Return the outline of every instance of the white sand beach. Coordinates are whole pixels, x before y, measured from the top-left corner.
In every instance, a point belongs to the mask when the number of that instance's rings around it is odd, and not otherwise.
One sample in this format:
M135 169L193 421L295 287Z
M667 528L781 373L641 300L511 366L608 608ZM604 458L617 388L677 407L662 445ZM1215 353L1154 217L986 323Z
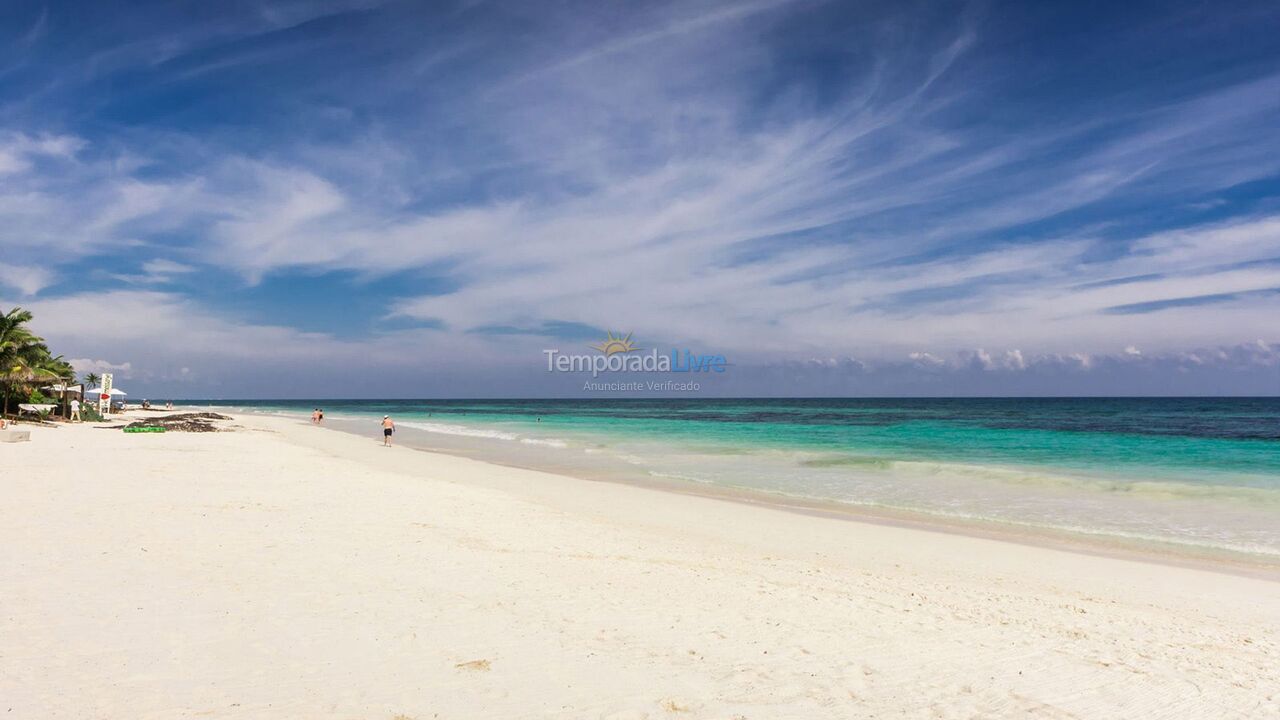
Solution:
M133 435L83 426L33 427L31 442L0 446L0 713L6 718L634 718L1259 718L1280 716L1280 582L918 529L834 519L619 484L593 482L402 448L383 448L375 427L363 438L282 417L237 416L234 432Z

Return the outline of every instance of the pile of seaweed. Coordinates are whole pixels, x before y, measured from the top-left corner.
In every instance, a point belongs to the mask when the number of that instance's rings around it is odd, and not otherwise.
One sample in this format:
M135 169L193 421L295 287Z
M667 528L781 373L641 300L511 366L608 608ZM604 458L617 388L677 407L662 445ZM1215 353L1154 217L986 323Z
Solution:
M221 430L213 421L220 420L231 420L232 418L221 414L206 412L198 412L194 413L182 413L145 419L123 426L127 428L162 427L167 431L188 432L217 432Z

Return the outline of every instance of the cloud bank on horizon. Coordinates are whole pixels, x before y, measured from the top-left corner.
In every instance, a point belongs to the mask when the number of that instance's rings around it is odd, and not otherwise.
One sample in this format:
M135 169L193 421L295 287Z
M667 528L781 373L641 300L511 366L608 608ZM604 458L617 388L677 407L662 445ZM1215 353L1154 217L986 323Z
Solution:
M1128 4L1098 8L1072 3L723 2L506 4L465 1L417 5L366 0L222 3L21 3L0 8L0 308L17 303L36 312L35 328L86 369L114 367L142 393L187 396L539 395L575 392L576 384L543 375L541 347L584 347L610 330L632 332L647 345L695 346L731 355L735 372L711 391L738 394L847 394L1280 393L1280 24L1273 2Z

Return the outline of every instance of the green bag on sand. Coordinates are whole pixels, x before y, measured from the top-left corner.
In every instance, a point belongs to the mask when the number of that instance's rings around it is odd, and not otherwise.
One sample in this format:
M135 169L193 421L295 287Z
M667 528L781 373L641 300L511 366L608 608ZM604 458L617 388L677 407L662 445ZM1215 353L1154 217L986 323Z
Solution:
M161 427L147 426L149 427L126 427L122 430L127 433L162 433L166 431L165 428Z

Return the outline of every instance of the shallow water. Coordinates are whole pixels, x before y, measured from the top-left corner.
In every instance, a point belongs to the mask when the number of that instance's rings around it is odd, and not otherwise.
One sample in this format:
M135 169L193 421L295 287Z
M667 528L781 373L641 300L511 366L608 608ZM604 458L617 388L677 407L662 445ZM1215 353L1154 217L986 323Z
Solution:
M322 401L327 417L343 421L375 420L390 413L404 431L402 439L438 449L551 470L746 489L785 496L1123 538L1130 538L1280 557L1280 398L1126 398L1122 399L890 399L716 400ZM202 403L308 415L316 401Z

